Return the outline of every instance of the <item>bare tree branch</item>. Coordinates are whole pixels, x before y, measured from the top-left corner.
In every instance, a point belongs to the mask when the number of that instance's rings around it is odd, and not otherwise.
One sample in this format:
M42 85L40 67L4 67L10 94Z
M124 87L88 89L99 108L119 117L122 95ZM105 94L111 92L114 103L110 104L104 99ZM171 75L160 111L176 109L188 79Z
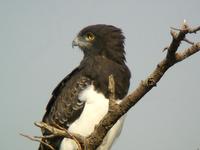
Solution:
M165 58L158 64L156 68L145 80L141 82L137 88L130 94L126 97L124 99L118 106L114 105L113 104L113 108L108 108L116 111L109 111L101 121L94 131L87 139L89 146L88 146L90 150L95 150L101 143L106 134L112 127L122 115L123 115L132 107L148 92L154 87L168 69L175 64L187 58L200 50L200 42L193 45L189 48L185 50L181 53L176 53L177 50L181 42L181 41L185 39L185 35L189 33L195 33L200 30L199 26L198 28L190 29L186 23L184 22L179 32L180 33L172 32L171 32L173 39L170 45L167 49L167 53L166 58Z
M51 149L51 150L55 150L52 146L41 140L40 137L34 137L20 133L20 135L29 139L33 141L39 142L45 145ZM54 136L54 135L53 134L53 136ZM51 135L51 137L52 137L52 136ZM43 138L44 138L44 137L43 136ZM46 137L45 136L45 138L46 138Z
M184 38L183 41L185 41L185 42L190 44L193 45L194 45L194 42L193 42L186 38Z
M45 129L49 131L54 135L56 136L60 136L72 139L75 141L78 147L78 150L82 150L82 148L81 144L84 145L84 137L83 137L80 135L68 132L65 128L60 127L59 125L55 125L56 127L49 125L43 122L38 122L34 124L37 125L35 126L42 128L40 129Z
M48 130L51 134L50 135L42 136L31 136L20 133L20 135L29 139L33 141L36 141L41 143L45 145L50 148L50 149L55 150L52 146L45 142L45 139L49 139L57 136L62 137L64 137L72 139L75 141L78 147L78 150L82 150L82 147L85 147L85 141L84 143L85 138L78 134L68 132L65 128L63 128L58 125L56 125L52 126L43 122L34 122L35 126L39 127L39 128Z
M200 26L199 26L195 28L190 28L188 32L189 33L195 33L200 30Z

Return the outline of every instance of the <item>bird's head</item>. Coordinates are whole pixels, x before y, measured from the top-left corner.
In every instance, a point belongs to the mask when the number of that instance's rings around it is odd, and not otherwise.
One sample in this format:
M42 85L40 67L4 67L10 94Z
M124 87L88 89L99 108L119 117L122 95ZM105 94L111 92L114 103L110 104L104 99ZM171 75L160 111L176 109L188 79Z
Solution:
M81 30L73 41L72 43L72 47L77 46L83 51L85 56L89 57L93 57L96 55L101 55L107 57L107 58L117 62L120 63L124 62L125 60L125 58L124 53L125 55L124 46L124 40L125 38L122 33L121 29L118 28L111 25L97 24L98 25L93 25L86 27Z

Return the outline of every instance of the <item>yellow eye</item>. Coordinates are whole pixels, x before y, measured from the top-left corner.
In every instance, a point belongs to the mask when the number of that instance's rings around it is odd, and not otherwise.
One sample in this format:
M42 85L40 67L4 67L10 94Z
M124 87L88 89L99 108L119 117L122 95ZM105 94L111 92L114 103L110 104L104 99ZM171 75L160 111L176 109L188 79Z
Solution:
M93 33L89 32L86 34L86 40L89 41L93 41L95 37Z

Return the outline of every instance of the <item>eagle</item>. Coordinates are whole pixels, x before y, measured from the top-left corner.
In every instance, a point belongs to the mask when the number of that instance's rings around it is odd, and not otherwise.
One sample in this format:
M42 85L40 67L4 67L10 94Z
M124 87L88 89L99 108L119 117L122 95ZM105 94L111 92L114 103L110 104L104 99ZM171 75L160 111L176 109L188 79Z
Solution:
M51 98L46 107L46 111L42 121L53 126L56 124L72 133L76 133L84 137L89 136L93 131L95 127L107 113L109 108L109 92L108 88L109 80L109 76L113 75L115 83L115 97L117 102L120 102L127 94L129 87L131 74L129 69L126 64L124 45L125 38L121 29L111 25L101 24L97 24L95 25L91 25L84 28L78 33L72 43L72 47L78 46L83 51L83 58L79 65L59 83L53 92ZM120 133L124 120L124 116L116 122L116 123L107 134L102 143L97 149L100 150L109 150L113 143ZM72 139L60 137L56 137L52 138L46 139L43 140L57 150L77 150L77 145ZM41 143L38 150L50 150L50 148ZM43 135L47 135L51 134L47 130L43 129L42 132Z

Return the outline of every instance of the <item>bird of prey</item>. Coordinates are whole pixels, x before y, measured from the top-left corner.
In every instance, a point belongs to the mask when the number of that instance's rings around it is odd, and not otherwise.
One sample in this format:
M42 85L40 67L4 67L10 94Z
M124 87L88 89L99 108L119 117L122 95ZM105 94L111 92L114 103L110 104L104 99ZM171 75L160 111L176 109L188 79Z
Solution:
M125 97L129 88L129 83L131 75L126 63L124 45L124 37L121 29L111 25L99 24L95 25L91 25L84 28L80 31L72 43L72 47L77 46L81 49L84 55L80 65L76 68L60 82L53 92L50 100L46 108L46 112L42 121L53 126L56 124L66 129L72 133L76 133L85 137L89 136L93 131L95 127L105 115L108 111L109 103L109 95L108 84L109 76L113 75L115 83L115 97L118 102ZM107 134L102 143L97 149L100 150L109 150L113 142L120 133L123 122L123 118L120 118ZM45 139L46 142L57 150L77 150L77 144L71 139L59 137L55 137L53 138ZM51 150L46 145L40 144L39 150ZM43 130L43 135L49 135L49 131Z

